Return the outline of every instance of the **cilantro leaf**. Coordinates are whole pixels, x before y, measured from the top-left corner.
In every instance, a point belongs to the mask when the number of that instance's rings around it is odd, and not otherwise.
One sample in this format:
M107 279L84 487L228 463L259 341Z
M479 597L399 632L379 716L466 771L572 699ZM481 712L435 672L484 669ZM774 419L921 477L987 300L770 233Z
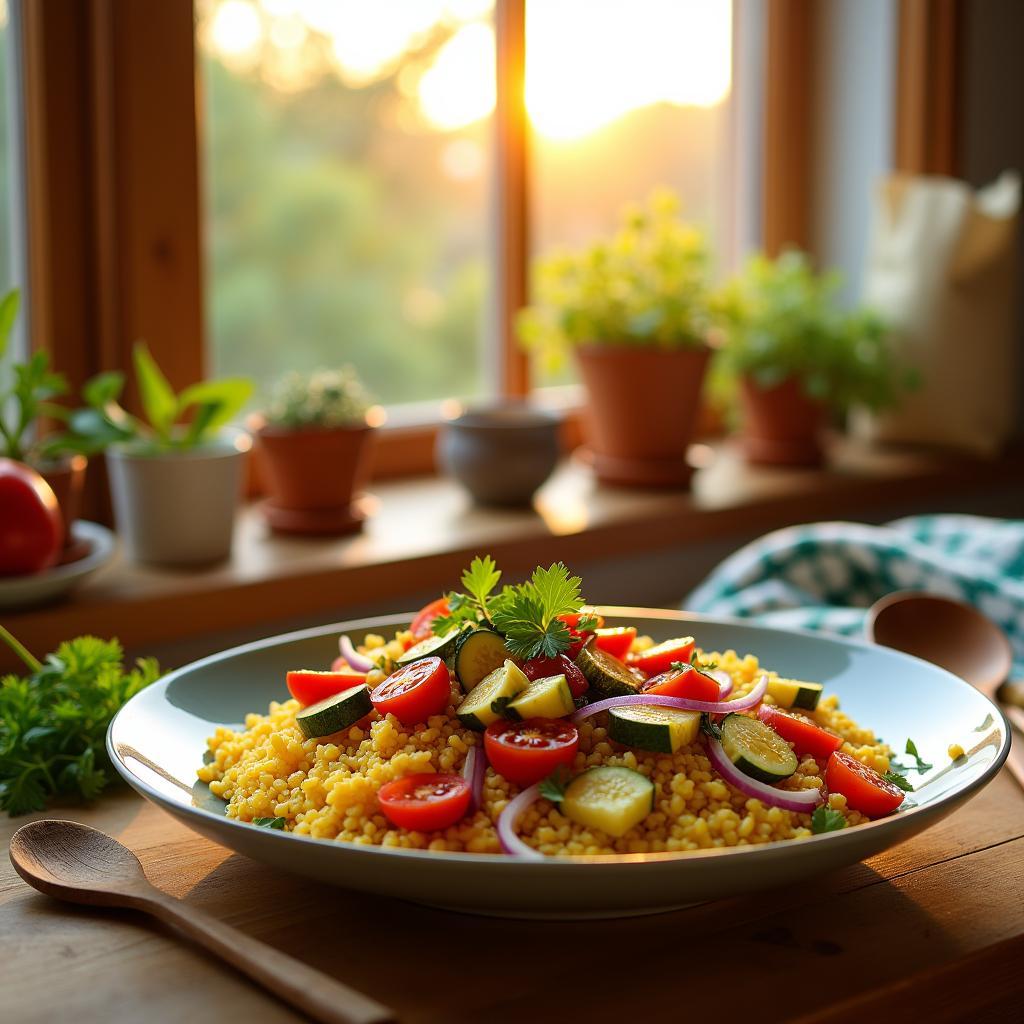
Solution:
M482 608L486 608L487 599L498 583L502 574L491 557L487 555L482 558L478 556L473 559L468 569L462 574L462 584L464 589L476 602Z
M578 612L583 603L580 593L581 579L570 575L566 566L559 561L546 569L539 567L535 569L529 581L516 587L506 587L491 603L491 618L495 627L505 635L507 648L512 654L528 659L539 657L554 657L570 648L573 637L568 627L558 616Z
M839 811L819 805L811 815L811 823L812 833L816 835L838 830L846 827L847 823L844 815Z
M252 824L258 827L262 827L281 830L285 829L286 819L283 817L259 817L252 819Z
M493 559L489 556L475 557L462 575L461 580L465 593L453 592L447 595L448 613L435 619L431 627L434 635L443 636L455 628L490 620L489 598L502 576Z
M884 778L898 787L905 792L914 792L914 786L908 781L904 775L896 771L890 770L885 773Z
M550 775L539 783L539 789L540 795L556 805L564 801L566 789L570 780L570 774L565 765L561 765Z
M139 661L133 669L125 670L120 643L84 636L62 644L42 663L19 652L30 673L24 677L11 674L0 679L0 809L14 815L43 809L50 798L59 795L88 800L95 798L114 776L105 751L105 733L112 716L128 699L160 676L155 660ZM0 637L12 647L10 635L3 631Z
M930 770L934 765L926 762L920 756L916 745L912 739L908 737L905 748L906 753L910 755L915 759L917 772L924 772Z

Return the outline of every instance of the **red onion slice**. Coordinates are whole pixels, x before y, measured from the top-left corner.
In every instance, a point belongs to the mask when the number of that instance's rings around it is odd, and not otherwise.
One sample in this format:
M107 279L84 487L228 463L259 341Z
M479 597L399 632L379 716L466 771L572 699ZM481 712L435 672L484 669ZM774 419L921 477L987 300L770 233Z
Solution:
M709 676L719 683L720 687L720 700L724 700L732 691L734 687L734 682L732 677L728 672L718 669L701 669L702 674Z
M740 771L727 756L720 742L712 737L707 737L708 756L713 766L725 781L748 796L756 798L766 805L788 810L808 813L824 799L818 789L806 789L795 791L781 790L771 785L754 779Z
M525 859L543 860L544 856L521 840L516 833L515 828L519 816L534 802L540 797L540 784L534 784L520 793L511 801L506 806L499 816L497 823L498 836L504 853Z
M339 649L342 656L353 670L357 672L368 672L376 667L374 662L368 657L357 652L348 635L342 635L339 640Z
M615 707L634 705L661 706L714 714L727 714L732 712L745 710L755 706L761 701L767 689L768 677L763 675L755 687L743 697L727 701L707 701L653 694L642 694L613 697L598 701L581 709L573 715L571 721L575 724L599 712Z
M468 751L463 769L463 776L471 786L470 813L475 813L482 805L482 789L487 763L486 753L481 746L471 746Z

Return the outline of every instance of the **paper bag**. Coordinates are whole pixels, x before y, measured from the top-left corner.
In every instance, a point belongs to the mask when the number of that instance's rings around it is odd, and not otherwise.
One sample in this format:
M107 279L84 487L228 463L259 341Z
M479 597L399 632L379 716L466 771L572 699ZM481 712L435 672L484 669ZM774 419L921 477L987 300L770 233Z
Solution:
M875 199L863 289L863 303L877 311L893 329L892 350L902 363L915 368L921 377L918 389L906 395L898 408L875 415L858 409L850 420L854 435L873 440L943 445L984 456L995 456L1014 428L1018 372L1014 285L1015 254L1021 186L1020 176L1007 172L989 187L976 191L963 182L943 178L896 176L883 183Z

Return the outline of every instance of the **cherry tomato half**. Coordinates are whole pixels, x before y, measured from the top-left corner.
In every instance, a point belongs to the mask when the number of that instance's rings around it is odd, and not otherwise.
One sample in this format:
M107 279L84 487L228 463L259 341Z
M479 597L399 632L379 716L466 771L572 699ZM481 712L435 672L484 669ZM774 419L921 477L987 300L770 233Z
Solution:
M446 597L441 597L429 603L421 609L413 619L410 625L410 630L415 640L419 641L427 638L432 635L432 624L435 619L449 613L449 605Z
M595 646L621 660L625 659L637 635L637 628L630 626L604 629L599 628L595 630Z
M758 717L785 740L793 744L797 756L807 755L824 761L843 744L841 737L821 727L804 715L784 710L774 706L763 704L758 708Z
M449 670L439 657L430 657L416 661L397 670L374 689L371 694L371 701L381 714L391 713L407 726L425 722L427 718L444 710L452 696Z
M668 671L674 662L688 663L692 654L695 642L693 637L687 637L669 640L648 649L628 656L627 660L630 665L639 669L648 675L653 675Z
M378 792L378 800L383 814L397 827L426 832L444 829L456 823L467 813L471 796L471 786L461 775L446 773L416 773L385 784Z
M571 628L574 629L578 627L581 620L586 619L594 620L590 629L595 629L603 627L605 621L603 616L583 610L577 613L567 613L556 616L557 618Z
M835 751L829 758L825 774L826 785L829 790L845 796L849 807L871 817L880 817L890 813L900 806L904 799L904 791L844 751Z
M522 667L524 673L529 680L534 680L564 673L573 698L581 696L589 690L589 685L581 670L568 656L563 654L553 658L539 657L525 662Z
M299 670L287 672L286 684L291 696L306 706L313 704L364 683L366 679L365 674L360 674L349 671L332 671Z
M601 628L604 624L604 617L588 612L582 611L578 613L568 613L557 616L559 620L565 623L569 630L572 642L567 653L569 658L573 660L579 655L580 651L592 634L594 629ZM581 631L578 627L581 621L588 618L592 621L589 629Z
M488 726L484 734L485 751L493 769L509 781L521 786L528 786L545 778L561 765L572 766L579 743L578 731L570 722L560 719L545 719L537 718L518 722L500 720Z
M681 672L671 669L650 678L641 686L641 692L705 701L719 701L721 694L721 687L716 680L690 667Z
M52 567L58 561L63 541L63 522L55 494L43 477L29 466L11 459L0 458L0 576L30 574Z

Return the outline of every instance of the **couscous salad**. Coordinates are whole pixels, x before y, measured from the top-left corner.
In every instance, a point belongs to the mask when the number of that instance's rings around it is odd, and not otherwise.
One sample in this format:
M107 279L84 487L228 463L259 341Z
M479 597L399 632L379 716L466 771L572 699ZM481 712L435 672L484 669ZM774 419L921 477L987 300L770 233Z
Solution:
M609 627L580 598L580 582L561 563L536 570L526 583L499 588L501 573L487 556L475 559L462 577L462 588L431 603L394 637L367 635L358 646L342 635L339 656L329 671L299 666L285 680L292 698L247 718L243 729L218 728L198 777L227 802L228 817L304 835L353 843L447 851L556 857L699 850L800 838L861 823L897 810L909 786L886 744L844 714L819 683L782 678L748 654L705 651L689 636L656 643L629 625Z

